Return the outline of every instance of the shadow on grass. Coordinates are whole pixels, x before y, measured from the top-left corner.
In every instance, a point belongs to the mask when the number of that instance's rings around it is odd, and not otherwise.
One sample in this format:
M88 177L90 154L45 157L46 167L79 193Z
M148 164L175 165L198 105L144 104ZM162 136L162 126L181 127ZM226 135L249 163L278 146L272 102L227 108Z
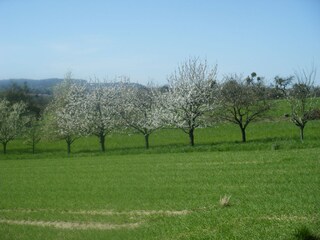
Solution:
M55 146L51 146L48 150L41 148L36 149L36 153L32 154L31 150L27 148L15 149L10 149L6 155L0 153L0 160L23 159L58 158L71 158L95 156L121 155L136 154L150 154L173 153L205 152L221 152L244 151L276 150L289 149L315 148L320 146L318 139L312 140L308 140L302 143L298 140L278 137L280 138L267 138L250 140L245 143L238 141L220 141L208 143L209 142L201 142L197 143L192 147L186 143L166 144L152 146L152 142L149 149L145 149L145 146L119 147L106 148L106 152L100 152L98 144L96 149L92 147L85 149L74 148L70 155L67 154L65 149Z
M294 235L295 238L293 239L300 240L320 240L320 237L313 234L312 234L308 228L304 226L297 230L295 234Z
M136 147L112 148L107 148L106 152L102 152L97 149L83 149L74 151L71 155L85 155L87 154L92 156L115 155L142 154L150 154L173 153L178 153L201 152L221 152L244 151L276 150L283 149L293 149L310 148L319 147L319 142L310 142L303 144L299 141L292 140L285 138L269 138L265 139L261 139L251 140L244 143L240 141L223 141L208 143L196 143L195 146L191 146L185 143L168 144L164 144L159 146L153 146L151 145L149 149L147 149L143 146Z

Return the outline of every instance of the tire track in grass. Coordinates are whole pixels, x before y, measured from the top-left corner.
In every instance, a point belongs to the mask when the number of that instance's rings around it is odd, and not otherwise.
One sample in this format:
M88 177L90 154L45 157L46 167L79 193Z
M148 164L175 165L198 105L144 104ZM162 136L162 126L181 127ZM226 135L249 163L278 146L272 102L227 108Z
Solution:
M184 210L177 211L161 210L138 210L122 212L118 212L107 210L93 210L91 211L68 211L69 214L74 214L93 215L130 215L130 216L134 215L143 216L158 215L173 216L186 215L190 213L192 211Z
M103 216L114 216L125 215L129 217L136 216L145 216L143 217L158 215L166 216L168 217L173 216L177 216L186 215L192 212L188 210L139 210L125 211L119 212L112 210L80 210L76 211L72 210L41 209L22 209L18 208L16 209L0 209L0 212L11 213L48 213L57 214L55 213L63 214L80 215ZM24 220L6 219L0 219L0 224L21 225L35 226L44 227L50 227L59 229L80 230L87 230L91 229L98 230L106 230L129 229L133 229L140 226L144 223L142 222L127 223L121 224L117 224L97 222L81 222L59 221Z
M311 222L317 219L315 218L317 217L309 216L305 216L287 215L281 215L277 216L267 216L261 217L259 218L263 220L278 221L304 221Z
M138 227L142 224L141 223L137 223L115 224L100 223L96 222L94 223L92 222L82 223L76 222L54 221L53 222L49 221L42 221L20 220L0 219L0 223L8 224L13 225L27 225L32 226L47 227L51 227L60 229L75 230L106 230L127 229L133 229Z
M48 212L64 214L86 215L103 215L107 216L118 215L130 215L130 216L134 215L143 216L158 215L173 216L186 215L192 212L193 211L187 210L140 210L124 211L104 210L80 210L76 211L72 210L67 210L45 209L22 209L16 208L18 209L0 209L0 212L12 212L29 213L44 212Z

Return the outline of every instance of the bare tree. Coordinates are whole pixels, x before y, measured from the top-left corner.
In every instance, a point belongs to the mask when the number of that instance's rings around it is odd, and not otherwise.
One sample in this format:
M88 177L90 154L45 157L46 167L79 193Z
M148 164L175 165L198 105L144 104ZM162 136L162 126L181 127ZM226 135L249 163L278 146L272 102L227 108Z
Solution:
M314 83L316 76L316 69L313 65L310 71L304 70L296 71L294 76L292 76L285 78L275 77L275 83L276 89L282 94L289 103L291 112L290 116L291 120L300 130L300 139L303 143L304 137L304 130L306 125L308 121L313 119L314 112L316 108L316 91L314 91Z
M295 72L296 83L294 83L288 97L291 109L291 119L294 124L300 129L300 140L303 141L304 139L304 129L307 123L310 119L310 116L315 107L316 100L313 89L316 75L316 70L313 66L310 71L303 70Z
M294 76L284 77L276 76L274 79L275 84L275 88L277 95L278 98L286 98L288 93L288 89L291 85L293 80L294 80Z
M218 116L222 119L238 125L241 131L242 138L242 142L246 142L246 129L249 124L253 121L265 115L263 114L270 109L270 105L267 100L266 91L261 77L258 77L256 73L252 73L251 75L244 79L240 76L235 74L233 75L226 76L222 85L220 94L221 102L221 108Z
M41 120L37 118L34 114L30 114L32 115L28 116L28 121L26 125L26 128L24 136L25 139L24 143L30 146L31 146L33 155L35 152L36 145L39 143L42 137L42 124Z
M169 82L168 91L165 97L166 105L164 109L166 113L165 118L169 124L181 129L187 134L189 135L190 145L194 147L194 130L200 126L207 125L204 116L206 113L211 112L216 108L216 86L217 66L210 68L208 65L206 60L202 61L198 58L191 58L179 66L177 70L168 79Z

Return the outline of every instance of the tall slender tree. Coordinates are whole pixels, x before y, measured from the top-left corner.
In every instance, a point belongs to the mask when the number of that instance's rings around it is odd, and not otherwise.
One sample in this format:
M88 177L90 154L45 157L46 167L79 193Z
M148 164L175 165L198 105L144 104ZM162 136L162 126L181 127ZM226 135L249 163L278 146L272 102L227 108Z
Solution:
M34 114L30 114L32 115L28 115L25 133L24 134L24 139L25 139L24 143L30 146L31 146L32 151L33 155L35 152L36 146L40 141L43 136L42 127L42 123L41 119L37 118L38 117Z

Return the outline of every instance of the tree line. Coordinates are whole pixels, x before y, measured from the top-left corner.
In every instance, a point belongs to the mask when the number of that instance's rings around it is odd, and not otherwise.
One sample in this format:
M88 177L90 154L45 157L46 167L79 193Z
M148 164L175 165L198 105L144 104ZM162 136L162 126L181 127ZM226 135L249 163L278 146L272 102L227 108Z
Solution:
M65 140L68 154L70 153L72 144L80 137L93 135L98 138L101 151L106 151L106 136L112 132L126 132L133 130L144 136L145 148L149 149L149 137L154 131L166 127L179 128L188 135L191 147L195 144L194 138L195 128L210 126L220 121L227 121L239 126L242 142L246 142L246 128L253 121L265 118L269 110L273 108L273 99L284 99L290 104L290 112L288 116L299 129L301 142L304 138L304 129L308 121L315 119L320 119L320 112L316 104L317 89L314 85L317 70L313 67L310 71L296 72L294 76L282 77L276 76L272 87L265 85L263 77L258 76L255 72L246 77L236 74L225 75L222 81L217 81L217 65L212 67L208 65L207 61L196 58L190 58L178 66L176 70L168 78L168 84L164 86L157 86L150 83L145 86L131 83L129 78L123 77L119 81L109 82L94 79L87 82L74 80L70 73L66 74L64 81L55 87L51 101L43 102L46 107L36 106L27 91L22 91L25 95L19 93L20 99L11 92L5 93L0 101L0 141L3 146L3 152L6 153L8 143L18 137L23 136L26 144L30 144L34 153L36 144L45 136L52 138Z

